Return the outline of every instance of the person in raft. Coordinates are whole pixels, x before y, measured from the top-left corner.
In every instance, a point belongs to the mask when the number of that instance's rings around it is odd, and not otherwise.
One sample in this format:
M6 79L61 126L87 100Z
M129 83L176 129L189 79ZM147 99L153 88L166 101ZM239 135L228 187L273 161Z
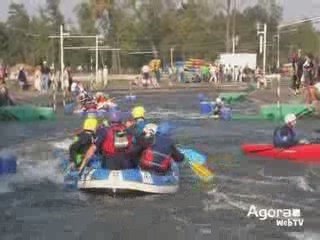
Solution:
M215 102L216 105L215 106L214 110L213 115L219 117L221 113L221 109L224 107L224 103L222 99L218 97Z
M296 121L297 119L295 115L291 113L286 115L284 121L285 121L285 125L276 128L273 135L273 143L275 147L282 148L289 148L296 145L301 144L308 144L309 142L308 140L304 139L299 140L294 129L296 125Z
M181 162L184 160L184 156L176 147L174 142L164 128L163 129L159 128L156 124L150 123L145 126L143 130L143 134L136 143L132 154L136 154L137 156L131 155L131 159L139 159L139 165L142 169L153 172L157 174L166 174L171 168L172 161Z
M131 112L132 119L127 119L133 121L127 121L131 123L132 124L127 124L127 126L129 130L134 136L135 139L134 140L142 134L144 128L147 123L145 116L146 111L144 107L142 106L137 106L133 108Z
M87 151L90 147L94 141L97 128L98 128L99 123L95 113L88 113L88 115L83 124L83 127L78 134L77 132L74 142L70 147L69 149L70 163L70 168L79 168L82 162L82 160Z
M91 145L86 153L82 163L79 170L79 175L81 173L91 158L97 153L101 154L103 157L102 163L102 167L112 170L118 170L134 168L136 167L134 163L130 160L128 152L132 149L132 143L133 135L128 133L126 125L122 123L123 117L123 113L119 111L114 111L110 113L109 120L109 127L102 128L97 131L97 135L95 141Z
M97 109L109 109L117 107L117 106L118 105L113 102L114 98L110 98L109 94L105 94L101 92L97 92L95 96L96 101L97 105Z

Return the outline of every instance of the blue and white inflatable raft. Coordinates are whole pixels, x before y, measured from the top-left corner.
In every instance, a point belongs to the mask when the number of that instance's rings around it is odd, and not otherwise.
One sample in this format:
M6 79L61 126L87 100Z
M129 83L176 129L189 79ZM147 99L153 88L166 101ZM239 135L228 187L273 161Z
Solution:
M139 168L122 170L110 170L101 168L100 164L95 161L86 168L84 170L80 177L78 177L78 172L70 172L65 176L64 181L65 185L75 185L78 189L85 190L109 190L113 192L124 191L136 191L148 193L163 194L168 194L177 192L179 188L179 169L177 164L173 163L170 171L165 175L157 175L143 170Z

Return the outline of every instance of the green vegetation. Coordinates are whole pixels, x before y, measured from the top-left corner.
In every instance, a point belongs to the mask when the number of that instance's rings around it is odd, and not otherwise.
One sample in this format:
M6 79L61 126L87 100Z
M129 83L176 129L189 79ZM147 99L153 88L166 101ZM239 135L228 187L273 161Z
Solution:
M258 46L258 40L256 34L256 22L268 23L268 63L272 66L276 61L276 41L274 37L278 25L281 20L282 10L275 0L259 0L255 6L250 6L241 11L233 11L231 0L189 0L187 4L178 5L172 0L148 0L140 1L136 0L126 1L101 0L99 6L93 0L80 2L74 10L78 21L77 25L68 26L68 22L64 21L70 16L63 16L59 9L60 0L46 0L45 6L39 10L36 16L29 16L24 5L15 3L10 4L8 21L0 23L0 58L10 64L22 62L37 66L44 58L58 66L59 62L59 40L48 39L49 34L59 34L59 24L64 23L68 31L74 34L103 34L105 39L103 45L121 49L122 51L102 52L99 58L101 63L111 66L111 71L118 72L120 63L123 69L133 70L150 60L154 55L151 53L142 55L128 54L134 52L147 52L157 50L159 57L168 64L170 60L170 48L174 48L175 61L191 57L214 60L218 54L232 48L232 35L239 35L239 41L236 48L236 52L257 52ZM300 47L307 52L317 53L319 49L319 40L318 35L310 23L306 23L298 26L294 32L281 33L281 61L286 63L291 53ZM85 50L72 51L66 50L66 63L70 63L74 66L81 64L89 68L91 57L95 53ZM94 40L66 39L65 46L94 46Z

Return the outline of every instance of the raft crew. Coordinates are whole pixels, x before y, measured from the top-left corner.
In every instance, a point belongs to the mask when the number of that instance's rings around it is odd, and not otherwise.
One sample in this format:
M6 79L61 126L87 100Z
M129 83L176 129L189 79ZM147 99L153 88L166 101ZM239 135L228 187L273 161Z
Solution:
M81 166L79 170L80 174L84 168L95 153L99 153L103 156L102 167L107 168L111 170L127 169L136 167L134 163L129 156L129 151L131 150L132 146L133 135L128 132L126 126L122 122L122 113L119 111L114 111L110 113L109 122L110 126L106 128L102 128L97 135L95 140L88 150L84 158Z
M112 170L118 170L135 168L139 166L143 169L153 171L162 174L167 172L171 167L172 161L182 162L185 156L179 152L169 134L169 128L167 125L161 126L152 123L146 124L145 118L145 109L141 106L133 108L132 113L126 115L119 111L113 111L108 114L108 123L102 124L96 116L88 114L88 118L84 122L83 130L77 135L77 139L70 147L70 160L75 167L79 170L80 175L91 158L96 154L102 156L102 168L106 168Z
M296 121L297 119L295 115L295 114L290 113L285 116L285 125L276 128L273 135L273 143L275 147L282 148L289 148L296 145L301 144L307 144L310 142L305 139L299 140L294 129L296 125Z

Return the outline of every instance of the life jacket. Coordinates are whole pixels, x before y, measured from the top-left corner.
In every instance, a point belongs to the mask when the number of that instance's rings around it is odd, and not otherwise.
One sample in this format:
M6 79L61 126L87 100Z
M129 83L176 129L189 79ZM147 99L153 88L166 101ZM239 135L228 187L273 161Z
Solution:
M172 163L173 159L171 156L170 146L167 143L167 147L165 142L158 142L156 137L154 144L149 144L149 145L143 152L140 161L140 166L144 169L157 171L155 172L165 172L169 170L171 166L171 161Z
M113 124L107 131L106 138L102 145L102 152L106 155L111 156L119 152L125 152L131 147L132 143L132 136L128 134L126 130L126 126L122 124Z

